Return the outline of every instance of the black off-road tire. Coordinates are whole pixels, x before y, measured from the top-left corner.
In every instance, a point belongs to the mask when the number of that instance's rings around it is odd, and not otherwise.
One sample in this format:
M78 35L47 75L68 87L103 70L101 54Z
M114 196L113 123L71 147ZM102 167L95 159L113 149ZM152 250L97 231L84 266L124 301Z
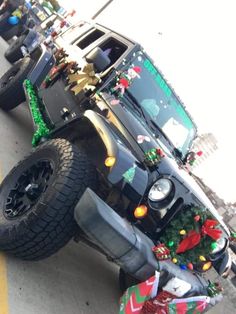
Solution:
M74 219L74 208L87 187L96 188L96 171L94 167L88 160L87 156L83 153L75 146L66 140L62 139L55 139L46 142L40 146L14 168L11 171L3 181L0 187L0 249L14 255L19 258L26 260L39 260L48 257L56 252L66 244L75 234L79 230ZM47 182L47 186L44 192L42 192L34 204L24 213L18 213L16 217L9 216L9 207L6 206L6 202L13 199L14 188L19 180L24 188L28 183L24 181L27 176L27 171L31 173L35 172L35 167L42 162L49 162L53 169L50 177ZM30 182L35 181L31 177ZM38 177L34 174L33 178ZM44 165L41 169L45 169Z
M7 30L1 35L4 40L7 41L11 39L12 37L16 36L20 36L23 30L23 26L20 24L18 24L13 26L9 25L9 29Z
M9 111L16 107L24 101L25 101L25 96L23 87L23 83L32 68L34 63L30 57L26 57L13 64L12 66L0 79L0 108L6 111Z
M19 37L10 44L8 48L5 52L4 55L7 60L11 63L13 63L22 58L23 58L23 54L22 53L21 48L26 37L26 35L22 35Z

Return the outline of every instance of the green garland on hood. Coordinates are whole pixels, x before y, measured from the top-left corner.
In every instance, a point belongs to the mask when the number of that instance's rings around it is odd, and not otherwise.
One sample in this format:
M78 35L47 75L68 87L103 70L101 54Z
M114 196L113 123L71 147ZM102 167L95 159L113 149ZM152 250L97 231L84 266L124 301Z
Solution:
M50 134L50 130L44 121L41 113L39 107L39 102L33 86L30 80L25 80L24 83L25 87L29 100L29 104L34 122L37 127L37 129L34 134L32 140L32 144L34 147L38 145L39 142L42 137L46 137Z

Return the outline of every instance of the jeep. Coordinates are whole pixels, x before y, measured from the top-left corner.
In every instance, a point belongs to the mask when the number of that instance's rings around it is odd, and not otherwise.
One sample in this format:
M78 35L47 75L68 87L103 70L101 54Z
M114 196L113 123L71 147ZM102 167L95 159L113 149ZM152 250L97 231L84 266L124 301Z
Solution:
M0 86L0 107L5 110L10 110L19 104L26 97L35 130L33 137L33 151L12 169L2 182L0 189L0 249L26 260L39 260L54 254L73 237L78 241L82 241L101 252L121 267L120 279L124 287L136 281L145 280L157 269L167 276L176 276L191 283L191 290L187 295L204 294L208 283L201 275L205 257L200 255L200 261L193 265L178 265L177 258L156 260L151 248L161 243L166 230L174 230L174 222L181 215L187 218L194 207L196 211L193 226L201 219L201 211L218 223L216 232L222 236L216 237L209 256L208 265L212 264L221 275L225 275L230 268L230 258L228 252L229 232L221 217L186 168L193 141L197 136L197 127L182 102L153 61L139 44L101 25L84 22L71 27L59 36L55 42L58 49L54 56L42 46L33 56L22 59L3 75ZM22 73L22 64L27 61L28 67L17 81L12 74L15 66ZM176 230L185 240L188 236L182 225L183 230ZM196 235L204 237L207 225ZM170 247L174 245L174 240L165 244Z

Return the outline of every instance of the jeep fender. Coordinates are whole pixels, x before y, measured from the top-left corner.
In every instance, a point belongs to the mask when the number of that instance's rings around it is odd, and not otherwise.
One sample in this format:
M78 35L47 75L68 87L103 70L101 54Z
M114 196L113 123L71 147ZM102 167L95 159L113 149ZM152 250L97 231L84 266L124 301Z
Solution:
M147 187L148 181L148 173L146 169L142 166L132 153L125 145L119 137L114 133L106 119L97 113L91 110L86 110L84 115L91 123L104 144L106 149L106 153L107 157L115 157L116 161L114 165L107 169L107 179L112 185L123 184L123 189L124 193L128 193L129 197L136 201L141 198L144 194ZM133 178L127 179L126 175L130 168L134 168L134 174Z

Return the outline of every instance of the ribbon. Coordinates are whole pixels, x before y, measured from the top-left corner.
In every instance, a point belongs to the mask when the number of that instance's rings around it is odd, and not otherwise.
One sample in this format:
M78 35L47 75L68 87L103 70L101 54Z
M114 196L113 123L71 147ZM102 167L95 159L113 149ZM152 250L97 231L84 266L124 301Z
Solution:
M222 233L223 232L219 229L215 229L214 227L219 224L218 223L218 222L214 220L207 219L204 223L201 230L203 235L207 235L211 237L212 239L217 240L221 237Z
M214 228L219 223L215 220L207 219L204 223L201 229L201 233L196 232L195 230L191 230L188 234L180 243L176 251L177 254L182 253L193 248L200 243L201 238L201 234L203 235L207 235L212 238L212 239L217 240L221 237L222 233L222 231Z
M76 94L74 95L76 95L83 90L86 86L90 85L94 86L99 82L99 78L96 75L94 69L93 64L86 64L82 70L83 71L77 72L79 73L72 74L68 76L70 85L72 83L78 82L76 83L78 84L70 89Z
M198 245L201 239L201 235L194 230L191 230L188 234L180 243L176 251L177 254L182 253L193 248L197 245Z

